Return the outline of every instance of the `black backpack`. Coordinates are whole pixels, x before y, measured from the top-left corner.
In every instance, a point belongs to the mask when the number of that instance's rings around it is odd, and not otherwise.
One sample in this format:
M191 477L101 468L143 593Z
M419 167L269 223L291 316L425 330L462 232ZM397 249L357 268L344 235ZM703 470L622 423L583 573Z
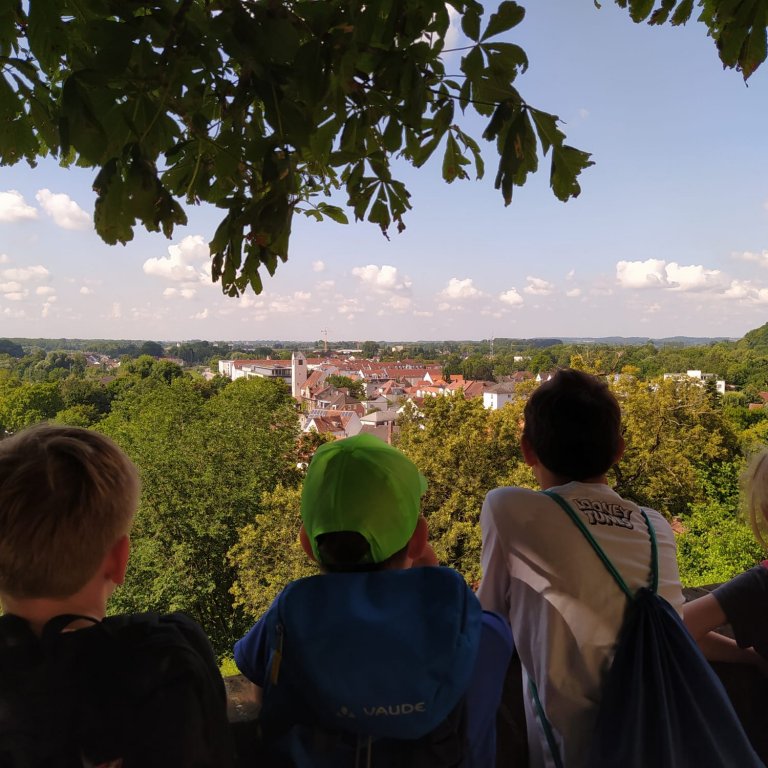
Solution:
M189 768L228 768L233 762L223 685L209 642L199 627L184 615L143 614L109 617L77 631L65 631L75 621L86 617L58 616L47 623L40 637L34 634L26 621L14 615L0 616L0 768Z
M672 606L658 594L658 555L655 532L645 510L640 509L648 529L651 547L651 580L649 585L633 593L570 504L554 492L544 492L564 510L582 533L628 600L628 606L618 638L613 661L604 683L591 745L584 764L590 768L733 768L764 768L747 737L722 685ZM530 691L556 766L562 768L563 764L550 726L539 700L535 685L530 681Z

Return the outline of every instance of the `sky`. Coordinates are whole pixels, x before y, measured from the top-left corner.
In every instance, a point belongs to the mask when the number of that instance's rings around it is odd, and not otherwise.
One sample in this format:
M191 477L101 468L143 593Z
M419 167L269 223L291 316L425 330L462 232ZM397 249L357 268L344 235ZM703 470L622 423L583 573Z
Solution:
M570 144L592 153L595 165L582 173L580 198L562 204L550 193L547 161L505 208L499 191L493 190L495 148L481 140L487 170L483 180L442 182L439 160L419 170L397 167L412 195L405 231L386 240L375 225L295 220L288 261L271 278L264 273L264 292L231 299L211 282L207 244L218 222L217 209L188 208L189 225L177 229L172 240L140 231L128 246L104 245L92 227L94 171L60 168L53 162L0 168L0 336L151 339L294 340L422 340L554 337L642 336L739 337L768 320L768 63L751 77L747 88L739 72L724 71L703 25L691 21L685 28L635 26L626 12L606 0L598 10L590 0L520 0L528 12L522 24L503 37L524 47L531 67L515 84L528 104L559 115ZM478 138L484 124L469 119L466 123ZM456 29L449 44L457 47L467 43ZM447 56L447 72L458 71L458 60Z

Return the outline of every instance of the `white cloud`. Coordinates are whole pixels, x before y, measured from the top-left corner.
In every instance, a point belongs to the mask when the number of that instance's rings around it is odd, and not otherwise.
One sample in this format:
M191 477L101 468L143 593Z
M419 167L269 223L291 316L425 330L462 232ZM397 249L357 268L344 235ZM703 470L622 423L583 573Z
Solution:
M79 290L80 295L90 295L94 293L93 289L90 289L92 288L86 286L82 286Z
M582 295L582 290L579 288L574 288L567 291L566 292L566 296L570 298L576 298Z
M677 291L693 291L704 290L716 286L720 283L721 275L720 270L709 270L700 265L681 266L675 262L671 262L666 267L666 274L670 289Z
M537 295L545 296L551 294L554 289L554 285L546 280L532 276L527 276L528 285L523 289L526 294Z
M653 314L658 312L662 309L661 304L657 303L653 303L646 307L645 312L648 314Z
M325 263L321 260L317 260L312 262L312 270L319 273L324 271L326 267Z
M589 112L590 111L585 108L580 108L578 111L579 116L582 120L586 120L589 116Z
M763 204L763 208L767 211L768 211L768 199L766 199Z
M6 192L0 192L0 222L14 222L24 220L36 219L38 215L37 210L26 203L21 193L15 190L10 190Z
M10 258L5 254L0 254L0 264L10 263Z
M335 280L325 280L317 283L315 289L319 291L327 291L331 290L335 288Z
M499 300L502 302L511 306L519 306L523 304L525 300L514 287L499 295Z
M111 310L110 317L114 319L119 319L123 316L121 303L117 302L113 302Z
M6 283L0 283L0 293L16 292L22 290L23 287L21 283L14 281L10 281Z
M617 281L622 287L631 288L663 287L666 283L665 261L656 259L649 259L645 261L619 261L616 266L616 273Z
M191 316L191 319L202 320L206 320L209 316L209 311L207 307L201 311Z
M265 307L265 303L263 299L252 293L246 293L235 299L228 299L228 305L236 301L239 309L262 309Z
M65 193L53 193L48 189L40 189L35 196L45 213L50 216L59 227L70 230L87 229L91 224L90 216L75 202Z
M35 289L35 293L40 296L47 296L55 293L55 288L48 286L39 286Z
M448 300L476 299L482 296L482 292L475 287L471 278L461 279L455 278L451 278L445 288L440 294L441 297Z
M416 317L432 318L434 315L433 311L424 310L414 310L413 314L415 318Z
M750 262L754 262L763 267L768 268L768 250L764 250L759 253L747 251L732 254L734 259Z
M575 269L571 269L567 274L565 279L570 281L575 275Z
M176 282L187 282L191 283L208 282L210 278L210 270L209 247L201 235L186 236L179 244L175 244L168 247L168 257L154 257L144 261L143 270L146 274L159 277Z
M750 281L733 280L727 289L723 292L722 297L726 299L752 304L761 304L768 303L768 289L759 287L755 285Z
M6 307L3 311L3 314L7 317L17 319L26 317L26 312L22 309L11 309L10 307Z
M290 295L276 295L271 298L269 302L269 312L277 314L298 314L305 313L311 300L312 296L310 292L302 291L296 291Z
M4 294L4 299L11 301L21 301L27 297L29 292L27 290L23 290L23 291L7 293Z
M5 279L23 282L39 281L47 278L50 274L48 269L41 265L38 265L26 268L9 268L4 270L0 270L0 277Z
M370 264L363 267L356 267L352 269L352 274L356 277L366 286L380 293L407 293L411 287L411 282L409 278L400 274L396 267L389 265L378 266Z
M724 278L720 270L707 269L702 265L681 265L676 262L668 262L656 259L649 259L644 261L619 261L616 266L616 279L620 286L626 288L659 288L679 292L693 292L707 290L722 286Z
M352 298L341 301L336 308L338 313L345 316L348 319L352 319L358 314L364 312L364 308L360 306L360 302L356 298Z
M409 310L412 304L412 300L410 297L397 295L392 295L384 306L390 310L397 313L403 313Z

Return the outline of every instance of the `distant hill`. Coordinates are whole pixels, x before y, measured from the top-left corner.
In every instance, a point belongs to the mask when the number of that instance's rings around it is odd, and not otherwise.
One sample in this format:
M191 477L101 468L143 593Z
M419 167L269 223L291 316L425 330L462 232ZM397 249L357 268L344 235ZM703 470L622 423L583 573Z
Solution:
M703 346L718 342L737 341L731 337L699 337L677 336L660 338L642 337L630 337L610 336L608 337L575 337L563 338L563 342L570 344L589 343L632 346L637 345L643 345L650 342L658 347L665 346Z
M746 333L739 343L739 346L751 349L763 349L768 348L768 322L758 328L752 330Z

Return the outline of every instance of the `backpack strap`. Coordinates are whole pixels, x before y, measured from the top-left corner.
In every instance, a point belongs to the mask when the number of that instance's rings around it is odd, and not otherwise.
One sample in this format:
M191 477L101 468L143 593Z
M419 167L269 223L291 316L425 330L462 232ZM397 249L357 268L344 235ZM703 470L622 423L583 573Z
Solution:
M565 498L554 492L546 490L541 492L558 504L567 514L584 536L626 597L631 601L636 597L614 565L597 542L581 518ZM563 768L563 761L549 721L541 703L537 688L533 679L529 677L529 692L548 745L551 756L557 768ZM651 580L648 588L655 594L658 587L658 550L655 531L644 509L640 508L641 514L646 523L651 545Z
M541 492L558 504L568 515L587 540L617 584L629 600L632 600L635 596L611 561L597 542L581 518L567 501L557 493L548 490ZM646 524L651 545L651 578L648 587L653 593L657 593L658 587L658 550L655 531L644 509L639 508L642 516Z

